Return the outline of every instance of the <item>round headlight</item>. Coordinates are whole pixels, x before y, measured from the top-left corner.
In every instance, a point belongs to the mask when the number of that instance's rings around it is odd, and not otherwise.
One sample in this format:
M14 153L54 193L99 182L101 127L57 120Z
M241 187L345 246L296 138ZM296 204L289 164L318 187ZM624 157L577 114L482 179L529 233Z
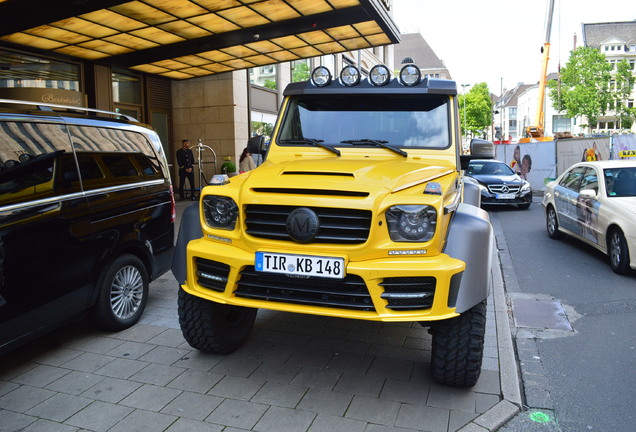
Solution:
M400 75L400 79L402 83L407 86L411 86L415 85L419 83L421 78L421 73L418 67L412 64L408 64L401 68Z
M383 65L375 65L371 70L369 74L369 82L373 85L378 86L382 86L387 84L390 82L391 76L389 69Z
M206 221L208 225L214 228L233 230L235 226L238 216L238 207L232 198L221 196L208 195L203 197L203 208Z
M313 84L319 87L325 86L330 84L332 77L330 72L328 68L324 66L318 66L312 71L311 80Z
M346 86L352 86L357 85L360 81L360 73L358 69L352 65L348 65L343 68L340 74L340 79L342 83Z
M426 205L399 205L391 207L387 212L386 217L390 236L393 241L400 242L422 242L429 241L435 233L437 213L433 207Z

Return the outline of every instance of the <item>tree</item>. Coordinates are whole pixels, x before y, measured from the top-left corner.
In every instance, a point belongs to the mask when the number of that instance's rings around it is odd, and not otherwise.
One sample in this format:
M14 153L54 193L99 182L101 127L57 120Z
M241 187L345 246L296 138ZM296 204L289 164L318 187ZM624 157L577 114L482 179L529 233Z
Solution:
M309 66L308 62L298 62L294 64L292 71L292 82L296 82L305 81L309 80L310 75Z
M492 125L492 103L489 90L487 84L483 82L472 87L468 93L459 96L460 120L464 133L473 137L478 136L485 136L485 130ZM464 110L464 97L465 99L465 113Z
M615 97L610 86L612 66L608 63L604 54L592 47L579 47L572 51L568 63L560 70L560 79L556 81L549 81L547 85L550 90L550 95L555 109L566 112L569 117L574 118L580 116L587 118L587 125L590 130L597 124L598 117L605 114Z
M636 108L630 108L624 103L629 99L636 80L630 68L629 63L625 60L623 60L617 64L616 73L614 77L615 85L614 87L615 91L614 105L617 116L619 117L621 128L625 129L629 129L633 123L636 116Z

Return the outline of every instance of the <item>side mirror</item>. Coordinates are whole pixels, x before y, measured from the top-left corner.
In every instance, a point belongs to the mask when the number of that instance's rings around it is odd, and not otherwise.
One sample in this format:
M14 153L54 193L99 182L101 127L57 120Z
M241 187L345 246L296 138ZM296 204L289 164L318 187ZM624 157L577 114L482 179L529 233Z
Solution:
M461 167L463 170L467 169L468 165L471 160L478 159L495 159L495 148L492 142L476 138L473 138L470 143L470 155L461 155L460 157Z
M253 137L252 137L248 140L247 145L247 147L248 153L255 154L261 154L264 146L265 137L262 135L258 135Z
M596 199L597 195L595 191L592 189L583 189L585 190L581 190L579 194L579 198L586 199Z

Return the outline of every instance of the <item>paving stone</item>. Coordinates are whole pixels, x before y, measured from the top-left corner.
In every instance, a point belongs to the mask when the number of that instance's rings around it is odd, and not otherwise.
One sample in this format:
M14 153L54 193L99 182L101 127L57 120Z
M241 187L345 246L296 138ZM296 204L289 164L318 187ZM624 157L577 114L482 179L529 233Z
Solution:
M485 394L476 393L476 407L475 409L477 413L483 413L498 403L501 399L501 397L497 395Z
M297 365L280 363L265 361L249 376L249 379L254 379L266 381L274 381L286 384L290 383L301 369L301 366Z
M191 392L183 392L174 399L161 410L162 413L174 415L180 417L184 417L202 421L210 415L212 411L218 407L222 403L224 399L214 396Z
M39 354L37 359L38 363L53 366L60 366L65 363L82 354L82 351L61 347L45 352L40 355Z
M336 352L327 365L329 369L346 372L366 373L374 359L374 357L366 354L346 352Z
M58 393L40 403L26 412L26 414L53 421L62 422L85 407L92 403L92 400L77 396Z
M427 402L428 406L469 412L476 412L476 396L474 392L469 389L454 388L433 384L429 394L429 398Z
M242 378L230 376L226 376L215 385L208 393L208 394L225 398L230 398L240 400L248 401L262 388L265 383L265 381Z
M259 360L250 358L239 361L229 356L226 356L211 369L212 372L237 377L247 378L263 363Z
M218 406L206 420L211 423L249 430L253 428L270 406L261 404L247 402L230 399L227 399Z
M118 403L143 385L143 384L117 378L103 377L103 380L80 394L84 397L111 403Z
M396 426L430 432L447 432L450 415L450 410L446 409L429 407L430 406L419 406L408 404L402 404L396 422Z
M28 426L33 423L37 421L37 418L20 413L3 409L0 409L0 426L2 430L11 431L21 431Z
M206 393L223 378L223 375L205 371L198 370L186 369L184 372L170 382L167 386L171 388L201 393Z
M92 431L102 432L106 432L117 423L132 412L132 408L122 406L99 401L96 401L71 417L65 423Z
M71 372L67 369L53 366L43 365L39 365L12 379L12 381L17 383L40 387L44 387L56 380Z
M120 404L150 411L160 411L180 394L181 394L181 390L172 389L146 384L141 387L122 400Z
M296 407L307 392L307 387L301 387L288 385L284 385L274 382L268 382L261 388L251 400L251 401L274 406L292 408Z
M341 374L340 372L327 369L307 367L303 367L298 373L290 384L305 387L314 388L333 389L340 378Z
M454 432L458 430L463 427L475 418L475 416L473 413L463 412L464 411L450 410L450 417L448 429L449 432Z
M320 368L325 368L334 355L334 351L330 350L317 349L312 347L313 348L297 348L295 351L286 363L293 366L311 367Z
M180 418L172 424L165 432L217 432L224 431L229 432L229 429L221 425L216 425L206 422L198 421L190 419L184 418Z
M108 355L130 359L137 359L150 351L156 347L156 346L149 344L138 342L130 341L126 341L112 350L107 353Z
M144 361L163 364L167 365L171 365L179 360L189 353L189 350L185 350L176 348L161 346L155 346L152 350L139 357L139 360Z
M353 398L353 395L333 391L325 389L313 388L308 390L296 408L333 416L343 416L350 404Z
M72 371L46 386L47 389L70 394L78 395L97 384L106 378L103 376L84 372Z
M39 419L28 426L23 429L14 429L16 430L20 430L20 432L44 432L42 431L51 432L75 432L78 430L76 427L63 424L43 419Z
M147 341L149 343L163 346L176 348L185 343L185 340L180 329L167 328L163 331Z
M391 358L380 357L376 357L373 362L367 373L368 375L372 376L388 378L392 378L404 381L409 381L415 363L411 361Z
M384 379L374 377L360 373L348 372L343 372L334 389L334 390L339 392L372 397L378 397L383 387Z
M338 432L342 431L351 432L364 432L367 426L366 422L345 418L338 416L331 416L322 414L318 414L307 432Z
M62 367L69 369L90 373L92 373L102 368L115 359L114 357L93 353L84 353L63 364Z
M164 331L164 328L160 327L141 324L138 324L128 329L123 331L116 334L115 337L126 341L137 342L146 342Z
M279 407L270 407L253 428L254 431L265 432L292 432L305 431L308 429L316 415L316 413Z
M424 380L420 381L413 381L407 382L391 379L387 379L380 395L382 399L386 399L402 403L407 403L419 406L425 405L428 398L430 387L430 383Z
M54 395L55 393L51 391L34 387L23 385L10 392L7 393L0 398L0 408L20 412L24 412L28 410Z
M195 350L191 350L178 360L172 364L174 366L205 371L209 371L216 365L224 359L224 356L205 353Z
M128 379L137 372L146 367L149 363L131 359L116 358L101 368L95 371L96 374L124 379Z
M174 416L141 410L135 410L116 424L113 428L109 429L109 432L153 432L162 431L169 427L177 418Z
M377 424L392 426L394 425L400 408L400 404L389 400L355 395L344 417L346 417Z
M7 393L8 393L21 386L19 384L5 381L0 381L0 397Z
M81 343L73 347L81 351L89 352L97 354L105 354L110 351L111 351L124 342L120 340L108 337L93 336L85 340Z
M484 393L496 395L501 395L501 388L499 372L498 371L482 370L479 379L476 384L471 390L480 393Z
M184 372L184 368L175 367L162 364L153 364L151 363L129 378L131 380L155 385L164 386Z

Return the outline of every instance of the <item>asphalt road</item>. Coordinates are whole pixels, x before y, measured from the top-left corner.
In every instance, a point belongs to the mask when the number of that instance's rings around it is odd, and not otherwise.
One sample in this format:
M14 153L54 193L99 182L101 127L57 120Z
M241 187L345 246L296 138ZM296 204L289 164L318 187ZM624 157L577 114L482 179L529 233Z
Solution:
M487 208L493 221L504 233L498 240L508 298L514 317L512 321L528 409L499 430L507 432L533 431L598 432L636 431L636 271L627 276L616 275L610 268L607 257L590 246L571 238L552 240L546 235L544 211L538 197L528 211L499 207Z

